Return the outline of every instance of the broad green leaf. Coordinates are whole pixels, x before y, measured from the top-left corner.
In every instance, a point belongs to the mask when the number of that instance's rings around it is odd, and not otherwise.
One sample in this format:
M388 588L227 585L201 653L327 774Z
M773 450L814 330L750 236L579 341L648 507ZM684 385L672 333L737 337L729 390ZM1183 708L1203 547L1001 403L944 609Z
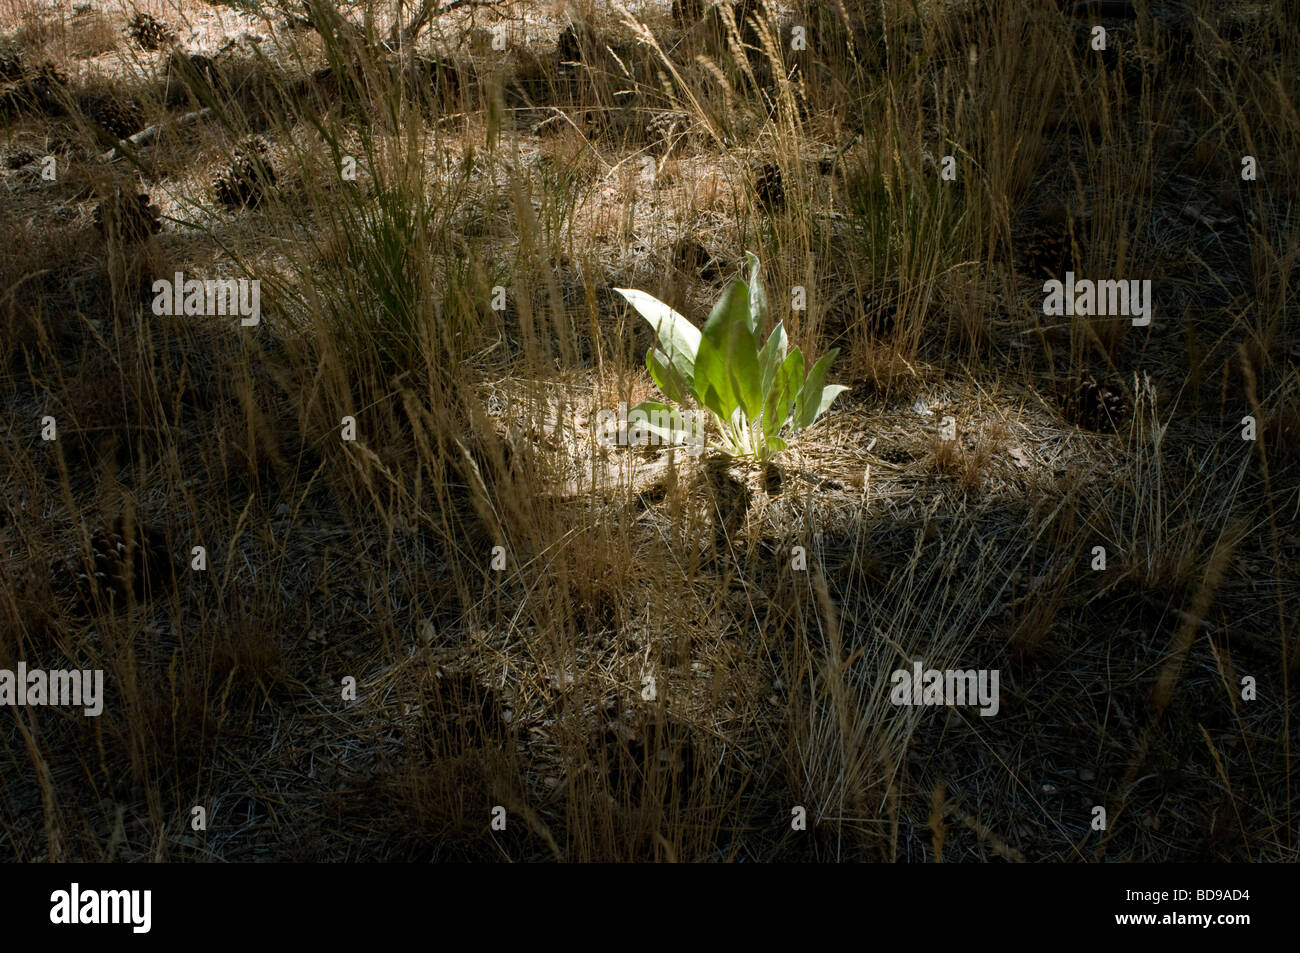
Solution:
M778 322L769 336L768 340L760 354L760 363L762 375L761 382L761 388L765 396L769 393L781 365L785 359L787 351L787 338L782 324Z
M725 366L725 355L718 348L710 337L704 336L701 340L701 344L697 353L693 390L700 402L724 421L728 419L735 403L727 383L728 378Z
M632 433L634 427L645 433L653 434L669 445L673 445L690 436L690 431L685 425L680 411L659 402L644 401L628 409L628 433ZM631 419L633 413L639 411L646 415L646 420L633 423Z
M788 355L775 375L771 389L767 392L764 402L763 431L765 436L771 437L779 433L789 416L794 399L803 382L803 363L801 351L796 347Z
M646 361L648 370L659 389L670 399L678 403L685 403L690 391L690 382L684 378L678 368L671 364L667 356L656 347L647 351Z
M785 402L783 396L783 389L779 381L768 394L765 400L761 423L764 437L770 441L781 429L789 413L782 414L781 408Z
M813 423L823 414L827 411L837 396L850 388L844 385L826 385L822 391L819 405L817 410L813 417Z
M780 430L788 414L788 399L784 372L782 368L777 368L770 385L764 392L762 420L762 428L765 438L775 436Z
M761 411L761 374L756 340L748 324L749 295L747 285L737 280L729 286L714 308L703 330L696 364L703 363L707 370L708 380L712 383L728 413L739 407L751 419Z
M793 347L782 366L781 375L784 379L784 413L781 421L791 413L804 380L804 362L802 352L798 347Z
M702 334L690 321L663 302L646 293L632 289L613 289L621 294L642 316L654 329L664 350L673 364L688 380L693 377L693 366L696 360Z
M712 383L702 383L699 375L697 374L695 395L699 403L713 413L718 420L720 425L724 425L730 416L730 409L724 407L722 400Z
M838 354L838 349L833 349L821 357L814 365L796 399L795 414L795 430L802 430L813 422L820 406L824 382L831 363Z
M762 411L762 374L759 356L755 340L748 328L737 325L731 331L728 342L728 367L731 379L730 383L740 408L749 419L757 418Z
M743 281L732 280L713 307L701 333L707 336L711 330L716 334L718 329L736 322L748 328L748 308L749 304L748 287Z
M757 340L764 327L768 308L768 302L764 285L762 281L760 263L756 255L751 252L746 252L746 257L750 265L749 282L749 305L751 330Z

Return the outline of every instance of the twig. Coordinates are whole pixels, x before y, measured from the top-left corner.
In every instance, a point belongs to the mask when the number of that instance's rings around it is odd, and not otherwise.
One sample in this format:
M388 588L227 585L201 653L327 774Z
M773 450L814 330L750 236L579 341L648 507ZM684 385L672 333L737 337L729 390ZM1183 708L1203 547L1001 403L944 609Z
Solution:
M433 9L433 0L423 0L417 14L402 28L395 22L384 45L391 51L410 45L431 19L464 7L473 7L494 6L500 0L452 0L438 8L436 13Z
M211 116L213 112L211 108L204 108L183 115L173 120L166 120L148 127L123 141L134 149L148 144L158 137L162 129L166 126L181 126L188 125ZM127 154L120 144L112 149L100 156L101 161L113 161Z

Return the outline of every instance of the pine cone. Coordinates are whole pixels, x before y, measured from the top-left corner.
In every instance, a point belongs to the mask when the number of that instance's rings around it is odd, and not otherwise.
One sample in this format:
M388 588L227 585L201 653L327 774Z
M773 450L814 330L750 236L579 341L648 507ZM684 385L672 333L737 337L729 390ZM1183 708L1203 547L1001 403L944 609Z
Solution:
M23 75L22 55L20 50L12 45L0 49L0 81L19 81Z
M1062 228L1043 232L1029 239L1021 248L1020 259L1022 267L1032 276L1063 280L1066 271L1074 270L1072 243L1068 231Z
M579 63L583 61L583 46L582 42L583 36L579 33L579 29L575 24L570 24L560 33L557 46L558 56L560 64L572 62ZM584 34L590 32L587 28L583 27Z
M0 118L4 118L9 115L21 112L25 106L27 100L21 83L0 83Z
M699 277L702 281L711 282L720 276L721 270L717 261L696 238L683 237L677 240L672 249L672 266L682 273Z
M445 58L430 58L415 55L403 74L409 91L417 98L426 98L432 102L443 102L456 95L460 87L460 74L454 62Z
M774 164L768 163L757 170L754 182L755 192L760 206L764 211L771 212L776 210L783 206L785 201L785 195L780 168Z
M591 739L592 760L602 768L610 793L619 798L638 802L657 789L666 803L686 797L695 779L696 750L691 730L687 724L669 716L661 716L658 712L642 708L617 711L600 737Z
M27 76L24 84L27 97L41 110L54 115L61 115L64 111L64 101L68 85L68 75L52 62L46 60Z
M175 33L164 23L147 13L139 11L129 22L126 28L127 35L143 49L152 51L172 42L176 39Z
M144 126L144 112L139 103L129 99L106 96L101 96L92 100L85 108L86 115L98 126L116 139L125 140Z
M896 298L873 294L864 295L862 304L866 319L866 324L871 334L877 338L884 338L893 332L896 326L898 309Z
M268 158L270 152L269 145L259 137L249 137L235 147L233 162L229 169L214 181L214 188L218 201L227 208L246 207L255 207L261 203L276 181L276 176Z
M13 170L21 168L33 162L38 158L36 154L27 149L18 148L5 150L3 154L3 164L5 168Z
M503 700L493 688L483 686L471 672L439 669L422 686L425 703L422 707L420 723L412 726L417 742L422 744L428 756L442 757L471 748L500 746L513 735L505 716Z
M1149 66L1147 62L1135 48L1129 48L1121 51L1120 64L1123 85L1128 93L1133 96L1140 96L1142 88L1144 74L1149 71L1154 72L1154 68Z
M1084 374L1072 387L1065 401L1064 414L1069 421L1079 427L1097 432L1115 432L1128 416L1128 406L1121 389L1116 386L1098 383L1092 374Z
M81 556L73 566L66 561L53 567L59 575L66 575L70 572L78 600L82 608L88 611L124 606L132 594L137 602L144 602L151 593L159 593L171 588L175 582L175 570L165 533L159 528L142 524L129 525L125 517L117 517L111 529L99 529L92 535L90 556Z
M884 446L875 453L878 458L893 465L902 467L914 462L915 458L914 454L904 447L898 445Z
M705 10L704 0L673 0L671 7L671 13L673 21L680 26L686 26L696 23L703 18Z
M125 243L131 244L141 242L161 230L160 213L150 205L150 196L146 193L138 193L134 190L125 190L120 186L115 186L113 192L105 197L96 207L94 214L94 223L101 235L107 239L115 236Z
M28 83L34 85L44 85L54 87L67 87L69 80L67 74L58 65L46 59L36 69L29 74Z

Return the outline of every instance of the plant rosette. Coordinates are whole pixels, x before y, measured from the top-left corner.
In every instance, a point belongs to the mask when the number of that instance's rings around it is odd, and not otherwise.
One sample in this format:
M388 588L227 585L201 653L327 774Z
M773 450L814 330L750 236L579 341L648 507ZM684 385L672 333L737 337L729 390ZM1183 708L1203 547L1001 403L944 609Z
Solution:
M701 329L656 297L634 289L616 289L654 329L659 345L647 351L646 366L659 389L675 404L693 403L709 412L720 434L720 441L709 445L731 456L753 458L765 463L787 446L786 437L812 425L848 387L824 382L838 349L825 353L805 376L801 349L790 346L782 323L778 321L761 344L761 331L767 325L768 305L757 256L747 252L750 281L735 280L726 288ZM681 415L659 401L644 401L627 412L642 411L649 422L640 426L671 445L685 439Z

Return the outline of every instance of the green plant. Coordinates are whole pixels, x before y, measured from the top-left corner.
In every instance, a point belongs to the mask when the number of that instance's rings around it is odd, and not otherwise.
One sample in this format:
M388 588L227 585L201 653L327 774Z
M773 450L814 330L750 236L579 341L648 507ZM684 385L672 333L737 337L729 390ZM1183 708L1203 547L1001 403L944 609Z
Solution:
M672 401L684 404L689 397L713 416L723 439L717 447L730 455L753 457L764 463L787 445L780 435L787 426L792 434L809 426L823 414L846 386L824 384L837 348L820 357L805 378L803 355L798 347L789 347L783 324L778 321L760 347L760 332L767 322L767 300L756 255L746 253L750 268L750 284L737 280L729 284L700 331L689 320L649 294L631 289L615 289L654 327L660 346L647 351L646 364L659 389ZM646 401L631 410L641 410L651 422L644 428L672 444L681 418L662 403Z

